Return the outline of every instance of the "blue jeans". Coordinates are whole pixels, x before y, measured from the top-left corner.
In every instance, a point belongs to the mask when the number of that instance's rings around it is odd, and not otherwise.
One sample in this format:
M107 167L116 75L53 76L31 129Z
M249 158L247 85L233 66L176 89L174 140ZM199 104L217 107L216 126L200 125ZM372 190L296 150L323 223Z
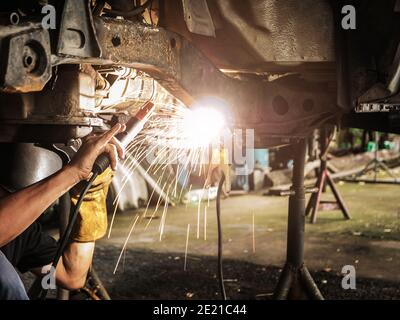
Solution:
M0 250L0 300L28 300L27 294L23 284L20 278L15 269Z

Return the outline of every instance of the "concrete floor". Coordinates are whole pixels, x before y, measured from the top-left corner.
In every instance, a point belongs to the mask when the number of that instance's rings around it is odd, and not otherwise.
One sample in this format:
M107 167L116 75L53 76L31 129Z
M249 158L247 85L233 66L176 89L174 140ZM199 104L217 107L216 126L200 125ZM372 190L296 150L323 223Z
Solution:
M215 209L215 202L211 202L208 208L202 203L199 216L197 204L167 208L164 228L160 242L160 224L163 211L162 205L148 227L149 218L154 212L154 208L150 208L143 218L144 209L117 214L110 237L98 241L95 253L94 266L113 299L219 299L216 271L217 239ZM400 186L389 185L347 184L337 185L345 200L353 219L349 221L344 220L339 211L321 212L315 225L306 224L305 261L326 299L400 299L400 208L398 204L398 191ZM224 256L224 271L228 297L235 299L267 299L271 297L285 260L286 248L287 198L262 196L258 193L228 198L222 201ZM357 290L343 290L341 286L341 270L344 265L354 265L357 273ZM126 246L114 275L114 270L132 225L139 214L139 219ZM184 268L186 239L188 223L190 227L186 272ZM28 289L33 279L28 273L22 276ZM254 227L255 251L253 253L253 213L255 222ZM323 199L330 199L332 195L326 194Z
M398 186L341 183L338 187L345 200L353 219L349 221L344 221L339 211L321 212L315 225L307 224L306 231L305 259L310 271L323 272L318 278L319 285L340 287L341 277L331 279L330 275L340 275L343 265L355 265L357 277L390 281L392 286L400 288L400 208L398 204ZM150 208L144 218L143 214L144 210L117 214L112 230L110 238L99 241L98 245L99 249L95 266L103 263L101 256L108 255L106 271L102 272L102 276L107 278L108 283L112 283L113 277L122 281L135 275L130 272L125 273L126 259L130 263L136 263L129 253L146 252L165 255L166 259L172 259L174 272L185 275L195 282L201 259L215 257L217 236L216 231L215 202L211 202L208 207L203 202L198 212L198 204L168 208L165 218L164 230L160 242L160 223L162 219L163 207L161 206L146 230L147 218L153 214L155 208ZM222 201L224 252L225 259L242 263L246 262L259 266L282 267L285 261L286 247L287 197L268 197L257 194L248 195L232 197ZM140 218L132 233L115 275L113 271L122 248L133 222L139 213ZM183 271L188 223L190 227L188 247L187 270ZM255 219L254 229L255 249L253 253L253 214ZM329 193L323 197L330 199ZM154 293L153 297L159 297L158 293ZM153 291L157 292L156 283Z

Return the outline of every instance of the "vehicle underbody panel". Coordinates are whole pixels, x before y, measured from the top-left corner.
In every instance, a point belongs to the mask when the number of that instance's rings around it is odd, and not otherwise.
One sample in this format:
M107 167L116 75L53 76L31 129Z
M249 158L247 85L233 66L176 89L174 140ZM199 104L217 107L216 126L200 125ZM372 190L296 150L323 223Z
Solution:
M364 93L381 79L366 74L370 64L363 63L375 52L365 51L356 71L345 68L349 60L360 54L355 48L343 47L351 39L360 41L367 30L362 30L345 35L345 42L336 30L339 23L336 8L327 1L291 1L257 0L240 4L230 1L209 1L198 7L191 1L156 1L157 16L149 11L151 23L130 18L113 17L111 9L100 17L86 0L73 1L67 0L55 7L61 9L59 30L43 29L37 17L28 15L17 25L4 24L0 29L0 39L2 62L0 103L0 141L41 142L65 142L72 138L82 137L95 128L107 126L108 120L102 114L114 115L133 111L146 97L135 96L130 102L109 108L102 105L108 93L103 94L99 104L99 91L106 92L115 80L128 79L144 87L152 82L160 94L150 96L156 99L178 99L188 107L199 98L210 96L222 99L229 106L231 127L254 129L256 146L263 146L282 142L291 137L305 136L325 123L338 123L343 115L352 114ZM398 38L388 37L386 47L394 47ZM391 61L394 52L385 52L380 55ZM128 2L110 1L116 8ZM382 29L394 26L390 20ZM395 124L388 131L395 131L399 128ZM81 10L71 10L72 6L78 6ZM210 35L195 34L196 30ZM111 74L114 80L104 79ZM383 10L394 10L388 5ZM203 30L197 26L203 22ZM155 17L158 25L152 24ZM209 16L203 11L209 9Z

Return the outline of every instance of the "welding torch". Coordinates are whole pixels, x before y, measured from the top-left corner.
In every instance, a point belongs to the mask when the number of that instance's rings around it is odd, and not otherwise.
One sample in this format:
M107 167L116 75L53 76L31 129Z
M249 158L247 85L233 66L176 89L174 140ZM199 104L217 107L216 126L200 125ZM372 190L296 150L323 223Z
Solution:
M143 106L140 109L126 124L126 131L119 133L116 137L125 149L132 140L137 136L153 113L155 107L153 103L149 101ZM98 175L105 171L110 165L110 160L107 154L103 152L96 160L93 166L93 173Z
M109 156L105 153L103 153L95 160L92 171L92 175L89 181L87 181L84 188L81 193L72 213L67 227L59 242L56 253L53 259L52 265L55 269L59 260L69 240L71 233L79 212L80 207L85 196L91 187L96 177L106 170L110 165L110 161ZM116 137L125 149L141 131L153 113L155 108L154 103L148 100L139 110L126 124L126 130L116 135ZM39 298L43 300L47 294L47 289L42 289Z

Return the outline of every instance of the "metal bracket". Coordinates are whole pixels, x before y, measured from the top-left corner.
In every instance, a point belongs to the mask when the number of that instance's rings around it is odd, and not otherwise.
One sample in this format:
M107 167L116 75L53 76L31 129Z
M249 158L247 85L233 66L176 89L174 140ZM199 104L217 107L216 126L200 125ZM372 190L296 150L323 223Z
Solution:
M95 31L92 14L90 10L89 1L85 0L66 0L64 6L64 7L60 29L61 27L59 38L57 52L60 55L71 55L85 58L90 57L101 57L101 51Z
M188 30L193 33L202 35L206 36L215 37L215 28L213 22L206 0L182 0L184 15L184 17Z
M1 82L1 89L7 92L29 92L42 90L45 85L51 76L50 51L50 41L48 31L41 29L35 29L34 27L24 32L11 35L7 38L7 55L4 66L4 77Z

